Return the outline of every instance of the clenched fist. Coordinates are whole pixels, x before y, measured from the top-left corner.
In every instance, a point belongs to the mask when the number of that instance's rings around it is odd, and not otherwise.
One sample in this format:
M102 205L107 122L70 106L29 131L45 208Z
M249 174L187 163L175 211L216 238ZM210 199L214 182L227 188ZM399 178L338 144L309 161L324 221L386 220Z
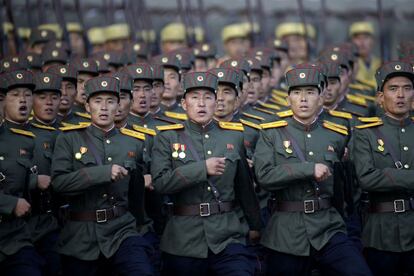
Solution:
M213 158L209 158L206 160L207 174L210 176L218 176L223 174L225 169L225 157L211 157Z
M16 217L21 217L29 213L31 208L31 205L23 198L19 198L16 205L15 210L14 208L14 213Z
M314 176L316 181L319 182L325 181L330 175L331 177L331 173L328 166L325 165L320 163L316 163L315 165Z
M123 167L115 164L113 165L112 166L111 173L111 177L112 181L117 181L123 179L124 177L128 175L128 171Z

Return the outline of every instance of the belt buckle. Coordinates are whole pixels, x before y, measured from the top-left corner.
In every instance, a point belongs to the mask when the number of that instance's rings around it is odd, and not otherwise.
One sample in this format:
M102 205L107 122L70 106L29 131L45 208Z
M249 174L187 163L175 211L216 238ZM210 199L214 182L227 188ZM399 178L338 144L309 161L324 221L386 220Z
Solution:
M398 200L394 200L393 205L394 203L394 212L397 213L401 213L406 211L405 204L405 200L403 199L396 199Z
M314 213L315 211L315 201L313 200L305 200L304 203L304 213L307 214Z
M201 217L205 217L210 216L210 203L202 203L199 205L200 215Z
M6 177L1 171L0 173L0 182L4 181L6 178Z
M402 170L403 166L401 162L402 161L399 161L395 162L395 164L396 168L400 170L401 168Z
M96 210L96 222L99 223L103 223L107 222L107 210L105 209L98 209L100 210ZM102 215L103 217L103 218L101 217Z

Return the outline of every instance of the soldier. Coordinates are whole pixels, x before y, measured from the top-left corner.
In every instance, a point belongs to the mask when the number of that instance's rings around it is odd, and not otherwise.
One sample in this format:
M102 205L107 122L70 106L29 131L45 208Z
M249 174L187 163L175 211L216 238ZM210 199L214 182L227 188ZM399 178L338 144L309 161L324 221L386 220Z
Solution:
M31 207L30 200L30 191L35 188L38 182L33 160L34 149L35 145L34 139L35 135L29 130L28 119L30 115L32 104L32 91L34 87L32 72L24 71L15 71L3 74L3 81L5 97L4 102L4 115L5 119L0 126L0 213L0 268L3 275L41 275L42 258L36 252L32 242L32 238L24 218L29 215Z
M254 161L257 180L263 189L273 193L272 216L262 238L262 244L269 249L268 256L268 275L305 275L309 272L311 261L316 261L327 274L356 275L372 275L361 254L347 237L345 224L339 212L332 206L333 194L333 178L331 173L335 162L339 162L343 154L346 141L347 131L319 121L317 116L323 101L322 97L321 76L317 68L303 68L287 71L286 76L289 87L289 94L288 98L294 116L285 120L260 125L264 129L257 143Z
M243 144L242 125L236 123L214 122L213 117L216 101L217 77L210 73L195 72L184 75L184 85L185 93L182 102L189 118L185 123L163 127L160 134L156 136L153 152L152 174L156 191L170 195L174 202L173 214L166 226L161 242L161 249L164 253L164 267L165 275L206 275L210 272L216 275L252 275L254 270L253 260L244 245L244 233L234 207L235 199L239 203L243 210L251 230L260 230L259 209L249 174Z
M62 230L58 249L62 256L62 263L64 275L95 275L100 260L109 265L113 273L125 275L152 275L153 273L149 258L151 247L136 231L136 221L131 212L133 212L132 204L138 204L143 201L142 194L138 195L133 191L140 190L143 184L143 178L139 169L142 163L142 149L137 146L136 139L143 139L143 135L135 132L122 129L118 130L114 125L114 118L119 106L119 81L111 77L97 77L88 81L85 86L87 95L86 108L91 114L93 124L88 127L84 125L62 128L63 133L58 136L55 147L55 152L52 163L52 185L56 192L66 195L69 202L68 220Z
M206 71L215 68L217 64L217 56L216 58L217 52L216 47L212 44L207 43L203 43L193 47L194 51L195 59L194 70L200 72Z
M45 47L42 52L41 58L42 60L42 72L46 72L49 67L55 65L64 65L68 62L69 56L66 50L62 48L54 48L56 47L51 48Z
M109 25L108 26L104 28L105 48L106 51L123 51L128 44L130 39L130 29L128 25L124 23L119 23L115 24Z
M69 41L71 48L73 57L79 57L81 58L86 57L86 49L85 42L82 35L83 29L79 22L68 22L67 21L66 26L69 36Z
M356 127L354 140L353 155L357 174L360 182L361 188L369 193L370 204L362 235L366 251L367 261L375 275L414 275L414 256L413 193L414 188L413 179L413 169L414 165L413 152L414 142L412 138L414 134L414 127L410 113L411 104L414 99L414 74L412 65L404 62L395 61L384 64L378 71L376 75L378 86L378 97L386 113L376 122Z
M245 57L250 47L250 42L248 38L248 31L243 25L239 23L229 25L225 26L222 30L222 41L224 45L226 55L219 60L223 61L229 59L237 59Z
M84 105L86 98L85 89L84 87L86 82L90 79L99 75L98 71L97 64L95 60L90 58L91 59L78 59L71 63L77 70L77 93L75 98L74 107L73 105L74 112L78 112L77 115L79 115L86 118L86 119L90 119L90 115L86 114Z
M151 94L150 107L150 112L155 116L163 116L163 112L160 106L163 94L165 89L164 82L164 69L162 65L158 64L152 64L151 66L153 70L153 93Z
M37 28L36 28L31 31L31 32L29 40L29 47L27 51L32 53L41 54L43 49L47 42L51 41L52 40L56 40L56 35L53 31L49 30L41 30Z
M161 50L162 54L166 54L174 50L185 47L187 46L186 37L186 27L181 23L177 23L173 22L175 23L170 23L163 27L160 33Z
M92 27L94 28L90 28L87 32L87 36L92 48L91 51L92 54L100 52L105 50L105 36L104 29L100 27Z

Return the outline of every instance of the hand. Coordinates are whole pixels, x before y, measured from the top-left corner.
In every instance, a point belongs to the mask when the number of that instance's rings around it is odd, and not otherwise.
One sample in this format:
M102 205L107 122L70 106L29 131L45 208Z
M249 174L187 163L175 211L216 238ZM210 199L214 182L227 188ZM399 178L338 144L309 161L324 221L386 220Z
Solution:
M50 185L51 181L51 177L47 175L38 175L37 178L38 184L37 182L37 187L41 190L46 190Z
M331 177L331 173L328 166L325 165L320 163L316 163L315 165L314 176L316 181L319 182L325 181L330 175Z
M24 198L19 198L15 207L14 211L14 215L17 217L22 217L30 212L31 206Z
M117 181L122 179L129 174L128 173L128 172L124 167L114 164L111 169L111 177L112 181Z
M250 230L249 233L249 239L252 244L257 244L260 240L261 235L259 231L254 230Z
M209 158L206 160L207 174L210 176L218 176L223 174L224 173L225 165L225 157L211 157L213 158Z
M151 190L151 191L154 190L154 186L152 184L152 176L149 174L145 174L147 175L144 175L145 184L145 188Z
M253 168L253 160L246 158L247 162L249 166L249 168Z

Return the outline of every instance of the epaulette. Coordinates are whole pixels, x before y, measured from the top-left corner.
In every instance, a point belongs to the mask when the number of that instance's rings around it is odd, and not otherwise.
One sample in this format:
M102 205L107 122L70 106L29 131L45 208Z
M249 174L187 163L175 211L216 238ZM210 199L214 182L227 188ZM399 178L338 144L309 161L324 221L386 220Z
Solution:
M264 113L272 115L275 115L275 113L269 110L268 110L254 106L253 109L257 110Z
M348 101L349 102L353 104L359 105L364 107L368 107L368 104L367 104L365 99L354 95L348 94L347 93L346 97Z
M261 121L264 121L265 119L265 118L255 115L245 112L244 112L241 114L247 117Z
M89 126L91 125L91 122L79 122L78 124L80 125Z
M54 131L58 129L55 128L50 126L44 125L33 123L31 123L31 125L37 128L43 129L50 130Z
M229 130L244 131L244 128L242 124L241 123L233 122L228 122L218 121L220 128Z
M91 115L87 113L79 112L74 112L75 114L79 116L87 119L91 119Z
M282 109L277 105L275 104L271 104L259 101L258 103L260 106L274 110L278 110Z
M373 90L377 89L377 85L376 81L372 81L364 80L361 79L356 81L367 87L368 90Z
M351 83L350 85L349 83L349 88L356 90L364 91L371 90L373 90L369 87L368 87L365 85L357 83Z
M122 134L139 139L145 141L145 134L135 131L124 128L121 128L120 131Z
M288 96L288 92L276 89L273 89L272 92L272 94L282 97L286 97Z
M338 117L348 119L352 119L352 114L347 112L333 110L329 110L328 113L333 116L336 117Z
M382 121L378 121L378 122L371 123L363 125L356 126L355 128L359 129L363 129L377 126L383 125L383 122Z
M167 111L166 112L165 110L164 115L170 118L186 121L185 120L189 119L188 118L187 114L183 113L179 113Z
M376 98L375 96L371 96L359 93L355 93L355 96L360 97L373 102L376 102Z
M293 111L291 110L288 110L284 111L276 113L276 115L280 117L281 118L283 118L293 116Z
M89 126L84 124L80 124L78 125L73 125L61 127L59 129L62 131L68 131L73 130L84 129L88 127Z
M323 120L324 123L330 124L336 127L346 130L348 130L348 127L343 125L332 122L327 120Z
M288 122L283 120L279 121L276 121L268 123L260 124L260 127L263 129L276 128L283 127L288 125Z
M144 133L149 135L154 136L156 135L156 131L152 129L143 127L138 125L133 124L133 129L139 132Z
M273 101L277 104L279 104L286 107L290 105L289 104L285 98L279 96L273 95L272 96Z
M254 123L243 119L240 119L240 121L242 124L250 127L253 128L260 130L261 129L260 125Z
M60 123L63 127L72 126L77 126L77 124L73 124L64 122L60 122Z
M358 120L362 122L363 123L369 123L381 121L381 118L379 117L358 117Z
M344 135L348 135L348 133L347 129L343 129L342 127L338 127L331 123L324 122L323 125L325 128L336 132Z
M156 127L159 131L170 130L183 129L184 127L184 125L182 124L172 124L172 125L156 126Z
M14 128L10 128L10 130L14 133L27 136L35 138L33 137L36 137L34 133L30 131L23 130Z

